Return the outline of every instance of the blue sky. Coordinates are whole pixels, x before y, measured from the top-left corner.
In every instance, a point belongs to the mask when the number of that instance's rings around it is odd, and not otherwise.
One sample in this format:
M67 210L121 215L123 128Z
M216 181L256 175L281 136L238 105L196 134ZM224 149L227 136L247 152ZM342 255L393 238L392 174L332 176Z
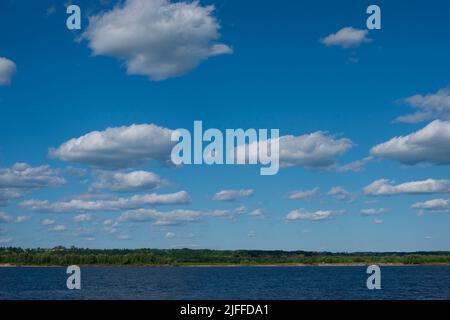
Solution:
M342 251L449 250L450 204L450 86L450 4L440 1L380 1L382 30L366 30L366 7L372 3L361 1L283 1L275 3L256 1L209 1L172 3L164 0L116 2L112 1L78 1L82 16L81 30L70 31L66 27L66 3L54 1L10 1L0 3L0 109L0 246L49 247L60 245L99 248L125 247L318 250ZM180 128L192 129L194 120L202 120L205 128L280 128L280 136L292 136L292 143L280 148L296 164L282 169L276 176L260 176L256 166L169 166L163 163L164 132ZM111 167L113 157L120 157L124 165ZM150 194L155 202L140 200Z

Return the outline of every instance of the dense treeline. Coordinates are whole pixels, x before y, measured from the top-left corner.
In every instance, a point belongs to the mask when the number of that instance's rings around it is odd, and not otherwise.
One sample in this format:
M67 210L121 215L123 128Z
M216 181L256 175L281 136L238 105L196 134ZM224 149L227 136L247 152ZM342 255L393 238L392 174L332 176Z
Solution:
M301 251L276 251L242 250L233 251L177 249L166 250L156 249L93 249L67 248L59 247L51 249L26 249L9 247L0 249L0 264L25 265L46 265L65 266L73 264L83 265L182 265L247 264L305 264L309 265L328 264L450 264L450 252L418 252L410 253L394 252L374 253L370 252L348 253L315 252Z

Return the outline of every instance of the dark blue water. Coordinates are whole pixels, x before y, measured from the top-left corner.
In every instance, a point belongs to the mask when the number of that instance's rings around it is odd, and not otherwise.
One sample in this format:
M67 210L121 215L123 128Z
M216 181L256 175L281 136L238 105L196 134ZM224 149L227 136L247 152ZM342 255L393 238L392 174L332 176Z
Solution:
M82 290L67 290L66 285L66 268L0 268L0 299L181 299L353 299L450 299L450 266L413 266L409 267L381 267L381 290L368 290L366 286L367 275L365 267L253 267L149 268L124 268L86 267L81 269Z

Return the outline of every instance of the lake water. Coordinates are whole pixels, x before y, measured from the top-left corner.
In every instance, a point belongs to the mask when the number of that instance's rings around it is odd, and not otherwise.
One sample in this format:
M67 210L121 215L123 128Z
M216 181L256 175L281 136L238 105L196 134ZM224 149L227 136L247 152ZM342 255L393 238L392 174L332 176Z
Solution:
M368 290L366 286L367 275L365 267L189 267L182 268L136 267L113 268L105 267L81 267L82 290L67 290L66 285L67 274L65 268L57 267L41 268L37 267L27 268L0 268L0 299L153 299L157 300L188 299L313 299L450 299L450 266L426 266L394 267L381 267L381 290Z

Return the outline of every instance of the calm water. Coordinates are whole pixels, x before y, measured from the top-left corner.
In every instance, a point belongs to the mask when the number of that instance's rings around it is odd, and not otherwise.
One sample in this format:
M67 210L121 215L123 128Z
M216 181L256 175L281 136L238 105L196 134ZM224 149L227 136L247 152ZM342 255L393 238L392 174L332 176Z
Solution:
M173 268L123 268L89 267L81 268L82 290L66 290L67 275L64 268L0 268L0 299L226 299L398 299L450 299L450 266L419 266L417 267L381 267L382 290L367 290L366 285L367 276L365 267L275 267Z

